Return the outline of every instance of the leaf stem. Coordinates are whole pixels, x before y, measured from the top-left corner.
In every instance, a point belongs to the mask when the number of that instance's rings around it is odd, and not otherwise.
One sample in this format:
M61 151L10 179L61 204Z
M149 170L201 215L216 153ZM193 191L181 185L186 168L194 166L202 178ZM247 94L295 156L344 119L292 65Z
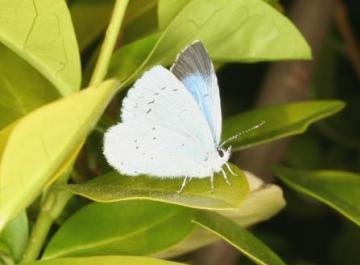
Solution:
M111 19L105 35L105 38L101 48L99 57L96 64L95 68L90 81L90 86L95 86L99 84L105 78L113 51L121 28L122 23L129 0L116 0Z
M42 249L47 236L52 224L56 220L63 210L69 200L73 196L70 192L63 190L51 190L47 195L41 207L40 212L33 227L32 232L23 257L22 259L22 263L30 262L35 261L38 257Z

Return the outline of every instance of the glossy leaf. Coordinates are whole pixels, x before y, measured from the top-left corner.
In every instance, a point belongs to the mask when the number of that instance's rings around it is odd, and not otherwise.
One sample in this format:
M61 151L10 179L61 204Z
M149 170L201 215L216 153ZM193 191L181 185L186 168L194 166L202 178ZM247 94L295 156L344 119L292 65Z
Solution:
M174 18L191 0L159 0L158 11L159 28L162 29L166 28ZM280 5L279 0L263 0L263 1L268 3L273 6L279 7Z
M42 74L58 89L61 94L66 95L76 91L80 88L81 73L80 68L80 59L76 40L72 24L65 0L40 0L36 1L30 0L18 1L4 0L0 0L0 40L5 45L30 64Z
M349 172L324 170L314 171L297 170L279 166L274 169L275 174L286 184L297 191L305 194L328 205L355 223L360 226L360 175Z
M141 64L133 64L124 66L124 61L130 61L132 55L127 52L133 48L131 47L118 50L114 55L109 72L109 76L115 76L122 80L132 80L150 66L157 64L170 64L174 59L176 54L193 41L198 39L202 41L215 61L233 61L250 62L268 60L295 59L307 59L311 57L309 47L301 35L286 17L282 15L266 3L260 0L212 0L208 1L198 0L192 0L187 3L166 26L149 54L141 60ZM169 3L169 8L164 8L160 6L171 2L167 0L159 2L159 11L164 10L165 14L172 7ZM163 16L159 12L159 17ZM143 41L148 41L147 37Z
M1 97L0 106L0 128L2 128L19 118L25 115L36 108L60 97L60 95L50 82L46 79L30 65L16 54L2 44L0 42L0 52L1 56L0 65L0 93Z
M202 211L197 213L195 217L194 222L204 228L217 235L228 242L257 264L262 265L285 265L285 263L269 248L252 234L231 220L225 217L215 213Z
M311 124L334 114L341 110L345 105L342 101L328 100L324 100L320 101L310 101L265 107L246 112L230 117L224 121L223 132L223 139L227 139L232 136L246 130L263 121L266 123L261 127L243 135L230 143L234 150L242 150L260 144L297 134L303 133L307 128Z
M29 263L21 263L24 265L100 265L98 264L105 265L178 265L185 264L181 263L173 262L153 258L145 257L118 256L96 256L92 257L72 258L63 258L46 260L42 260Z
M180 188L184 178L158 178L146 176L131 177L119 175L115 171L83 184L68 185L69 189L76 194L83 196L95 201L102 202L112 202L116 201L145 199L172 203L195 208L208 209L237 209L247 195L248 191L248 184L244 175L237 167L232 166L233 171L238 175L233 177L230 172L226 171L232 185L228 185L221 174L216 174L214 184L214 193L210 192L210 178L200 179L193 178L180 194L177 192Z
M282 190L278 186L271 184L266 184L260 179L250 173L245 171L246 176L250 187L250 192L237 211L217 211L222 215L232 220L242 226L247 227L269 219L279 212L285 205L285 201L283 197ZM159 257L172 257L181 255L200 248L215 242L220 239L212 233L198 227L191 235L189 238L170 249L160 254Z
M190 221L194 213L192 209L174 205L148 201L123 201L125 202L107 203L93 203L83 208L67 220L54 236L45 251L43 258L47 259L66 256L109 255L147 255L159 252L172 246L182 240L190 234L194 226Z
M39 191L51 180L53 175L60 169L77 149L78 149L84 138L94 126L113 95L118 88L118 83L112 79L103 83L96 89L92 88L84 90L73 95L54 102L37 109L24 117L15 124L11 129L11 133L8 137L3 148L2 158L0 166L0 231L6 223L28 205L37 196Z
M11 221L0 234L0 243L4 244L9 250L12 257L15 261L19 261L25 249L28 239L29 230L28 225L28 221L27 216L25 212L21 212L18 216Z

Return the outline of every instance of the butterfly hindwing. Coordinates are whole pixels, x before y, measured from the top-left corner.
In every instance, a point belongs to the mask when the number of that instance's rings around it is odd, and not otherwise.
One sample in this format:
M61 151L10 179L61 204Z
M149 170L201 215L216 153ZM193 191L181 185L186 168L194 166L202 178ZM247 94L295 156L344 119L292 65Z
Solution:
M206 119L211 130L215 144L219 144L221 139L222 121L221 106L217 79L212 62L205 48L201 42L195 42L184 50L178 57L171 69L172 73L180 80L192 95Z
M173 130L159 125L149 124L145 121L139 122L135 122L121 123L113 127L106 133L104 141L104 153L109 163L120 172L131 176L143 174L159 177L201 176L200 170L207 155L200 143L189 137Z

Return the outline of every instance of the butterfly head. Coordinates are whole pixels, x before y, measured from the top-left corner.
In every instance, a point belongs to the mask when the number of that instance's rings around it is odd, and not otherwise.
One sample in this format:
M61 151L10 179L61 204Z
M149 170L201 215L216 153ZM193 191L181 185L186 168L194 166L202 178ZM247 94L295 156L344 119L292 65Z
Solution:
M218 154L218 158L219 164L218 166L221 168L229 159L231 154L231 146L230 146L226 149L222 148L224 147L219 146L217 149Z

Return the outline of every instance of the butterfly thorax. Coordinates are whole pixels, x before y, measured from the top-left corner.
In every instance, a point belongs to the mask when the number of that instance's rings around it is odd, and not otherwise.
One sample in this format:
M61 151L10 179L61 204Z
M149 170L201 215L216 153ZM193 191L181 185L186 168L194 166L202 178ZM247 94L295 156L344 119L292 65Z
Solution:
M231 153L231 149L225 149L218 147L217 150L212 153L209 158L203 163L206 165L202 165L200 168L202 169L200 173L201 177L207 177L212 175L221 171L223 167L228 161L230 157Z

